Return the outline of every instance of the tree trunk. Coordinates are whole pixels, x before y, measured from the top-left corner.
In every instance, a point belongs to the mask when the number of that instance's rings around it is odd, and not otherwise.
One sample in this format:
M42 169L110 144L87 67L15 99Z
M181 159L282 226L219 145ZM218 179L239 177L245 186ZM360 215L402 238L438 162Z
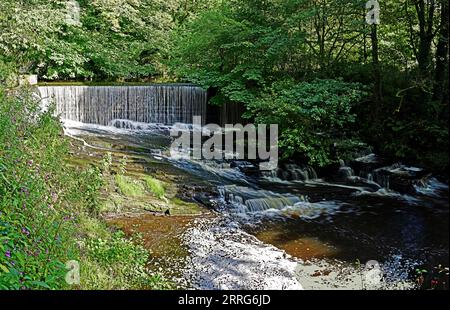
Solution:
M419 72L419 80L420 78L422 88L420 102L424 113L431 98L430 94L432 89L432 80L431 76L432 70L431 47L434 35L433 30L433 25L435 6L435 0L430 0L426 2L423 0L415 0L415 6L419 23L419 43L417 57Z
M371 32L372 54L373 77L374 81L374 91L373 89L374 95L375 103L380 103L382 100L382 95L381 72L379 59L378 42L377 29L377 25L373 24L372 26L371 24Z
M449 43L448 45L449 35L449 15L449 5L447 0L441 0L441 18L440 27L439 38L436 51L436 64L434 80L433 100L441 102L444 100L445 83L448 83L448 79L446 79L449 62L448 61L448 51Z

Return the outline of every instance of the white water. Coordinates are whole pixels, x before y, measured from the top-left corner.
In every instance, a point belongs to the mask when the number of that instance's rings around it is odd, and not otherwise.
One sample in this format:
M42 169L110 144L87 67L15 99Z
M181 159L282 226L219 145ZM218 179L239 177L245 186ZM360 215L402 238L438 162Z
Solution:
M199 225L189 230L185 236L185 240L191 251L191 263L185 272L192 282L195 288L212 289L300 289L348 288L361 289L360 272L347 263L336 267L336 263L304 264L299 260L289 256L285 252L270 245L262 243L241 229L239 225L251 222L256 223L260 217L276 218L293 216L308 220L312 220L322 217L332 218L336 213L345 212L346 205L337 201L328 201L309 203L306 198L292 195L279 194L269 191L254 189L249 186L226 187L222 197L235 207L211 222L207 220L198 222ZM144 124L119 120L120 126L112 127L93 125L96 129L104 130L108 132L133 134L137 131L158 130L160 124ZM232 180L245 177L236 169L224 168L221 163L198 161L198 169L204 172L212 173ZM333 187L355 189L355 195L371 195L390 196L406 200L414 198L383 189L373 192L366 191L364 187L350 186L339 184L328 184ZM392 272L392 279L401 286L378 286L375 288L409 288L411 284L403 285L403 275L405 268L394 264L383 272ZM434 182L418 184L417 192L438 189L440 185ZM317 269L334 270L329 276L319 277L311 276ZM305 186L323 186L327 182L317 179L304 182ZM75 126L67 131L77 134L77 125L92 127L93 126L71 122L66 122ZM392 260L386 259L383 266L390 266ZM340 278L343 272L348 272L343 282ZM413 206L417 201L409 201ZM297 183L297 181L285 183ZM400 277L398 272L402 272Z
M249 187L231 185L229 186L223 186L219 187L219 191L225 202L232 204L234 206L235 212L242 213L246 213L259 212L271 209L281 209L287 206L291 206L303 200L304 198L289 194L280 194L264 190L256 190Z
M263 290L267 289L278 290L299 290L303 289L295 276L295 272L298 265L298 261L277 248L263 243L251 235L241 230L238 226L232 225L223 219L215 219L211 221L205 220L199 220L194 227L188 230L184 235L185 242L189 245L191 260L189 267L185 271L185 275L191 282L196 289L225 290Z
M336 260L320 260L314 259L306 262L291 256L284 251L273 246L262 242L242 229L239 223L230 218L222 217L221 218L197 220L194 226L185 232L183 239L189 247L190 256L189 261L183 273L194 289L221 290L270 290L335 289L357 290L364 289L413 289L415 284L408 280L407 270L401 261L401 256L393 255L382 264L379 271L382 278L373 277L373 272L366 269L364 265L359 268L353 264Z
M159 123L172 125L178 122L185 123L193 123L193 116L201 116L204 121L206 117L206 110L207 94L202 88L191 85L173 85L126 86L42 86L38 88L43 100L43 106L48 106L52 99L56 105L56 112L61 118L86 123L105 125L109 125L111 121L119 119L145 123Z
M426 196L435 197L440 197L440 192L443 191L448 190L448 185L445 184L439 181L436 178L432 177L419 184L414 185L414 188L416 192Z

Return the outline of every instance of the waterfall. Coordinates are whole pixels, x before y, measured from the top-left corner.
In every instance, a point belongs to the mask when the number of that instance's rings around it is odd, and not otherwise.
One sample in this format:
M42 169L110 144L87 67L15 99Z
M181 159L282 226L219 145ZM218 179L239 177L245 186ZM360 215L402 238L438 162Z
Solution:
M194 116L201 116L204 122L206 115L207 92L199 87L187 84L162 84L160 85L136 86L41 86L39 89L44 106L53 100L56 106L56 112L63 119L101 125L109 125L115 120L127 120L142 123L157 123L171 125L178 123L192 123Z
M265 190L258 190L240 186L232 185L219 187L219 191L222 197L225 201L234 205L239 213L258 212L271 209L281 209L287 206L292 206L306 199L304 197L300 197L290 194L280 194Z

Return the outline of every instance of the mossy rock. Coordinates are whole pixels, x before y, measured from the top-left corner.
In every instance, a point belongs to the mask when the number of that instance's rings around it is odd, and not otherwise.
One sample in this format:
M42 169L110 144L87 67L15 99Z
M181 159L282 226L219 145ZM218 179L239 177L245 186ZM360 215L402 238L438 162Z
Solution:
M205 210L204 208L195 203L189 202L184 201L178 198L174 198L170 200L170 204L171 208L170 209L171 215L201 215Z

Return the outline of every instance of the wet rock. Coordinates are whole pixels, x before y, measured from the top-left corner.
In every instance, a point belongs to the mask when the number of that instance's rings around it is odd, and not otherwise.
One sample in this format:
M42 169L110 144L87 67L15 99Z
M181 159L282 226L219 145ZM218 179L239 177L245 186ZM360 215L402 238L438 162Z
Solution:
M346 180L353 176L354 176L354 171L351 167L345 166L343 166L339 168L338 173L338 177L339 179Z
M365 188L373 192L380 190L382 187L378 184L374 182L368 181L367 179L356 176L353 176L346 179L346 183L353 186Z
M310 166L296 164L294 163L283 163L276 171L277 177L283 180L292 181L305 181L318 178L316 171Z
M188 185L186 184L182 186L181 185L178 195L181 199L182 198L190 200L196 200L199 195L210 198L218 197L219 194L216 188L211 186L206 186Z
M373 181L381 185L382 187L403 193L415 193L414 184L420 179L427 175L426 171L420 168L414 167L409 167L399 163L386 167L379 168L373 171Z
M170 214L170 209L166 207L151 205L146 205L142 208L146 211L153 213L165 214L168 213Z
M243 173L251 175L258 174L260 173L259 167L250 162L246 161L232 161L230 164L230 168L236 168Z

